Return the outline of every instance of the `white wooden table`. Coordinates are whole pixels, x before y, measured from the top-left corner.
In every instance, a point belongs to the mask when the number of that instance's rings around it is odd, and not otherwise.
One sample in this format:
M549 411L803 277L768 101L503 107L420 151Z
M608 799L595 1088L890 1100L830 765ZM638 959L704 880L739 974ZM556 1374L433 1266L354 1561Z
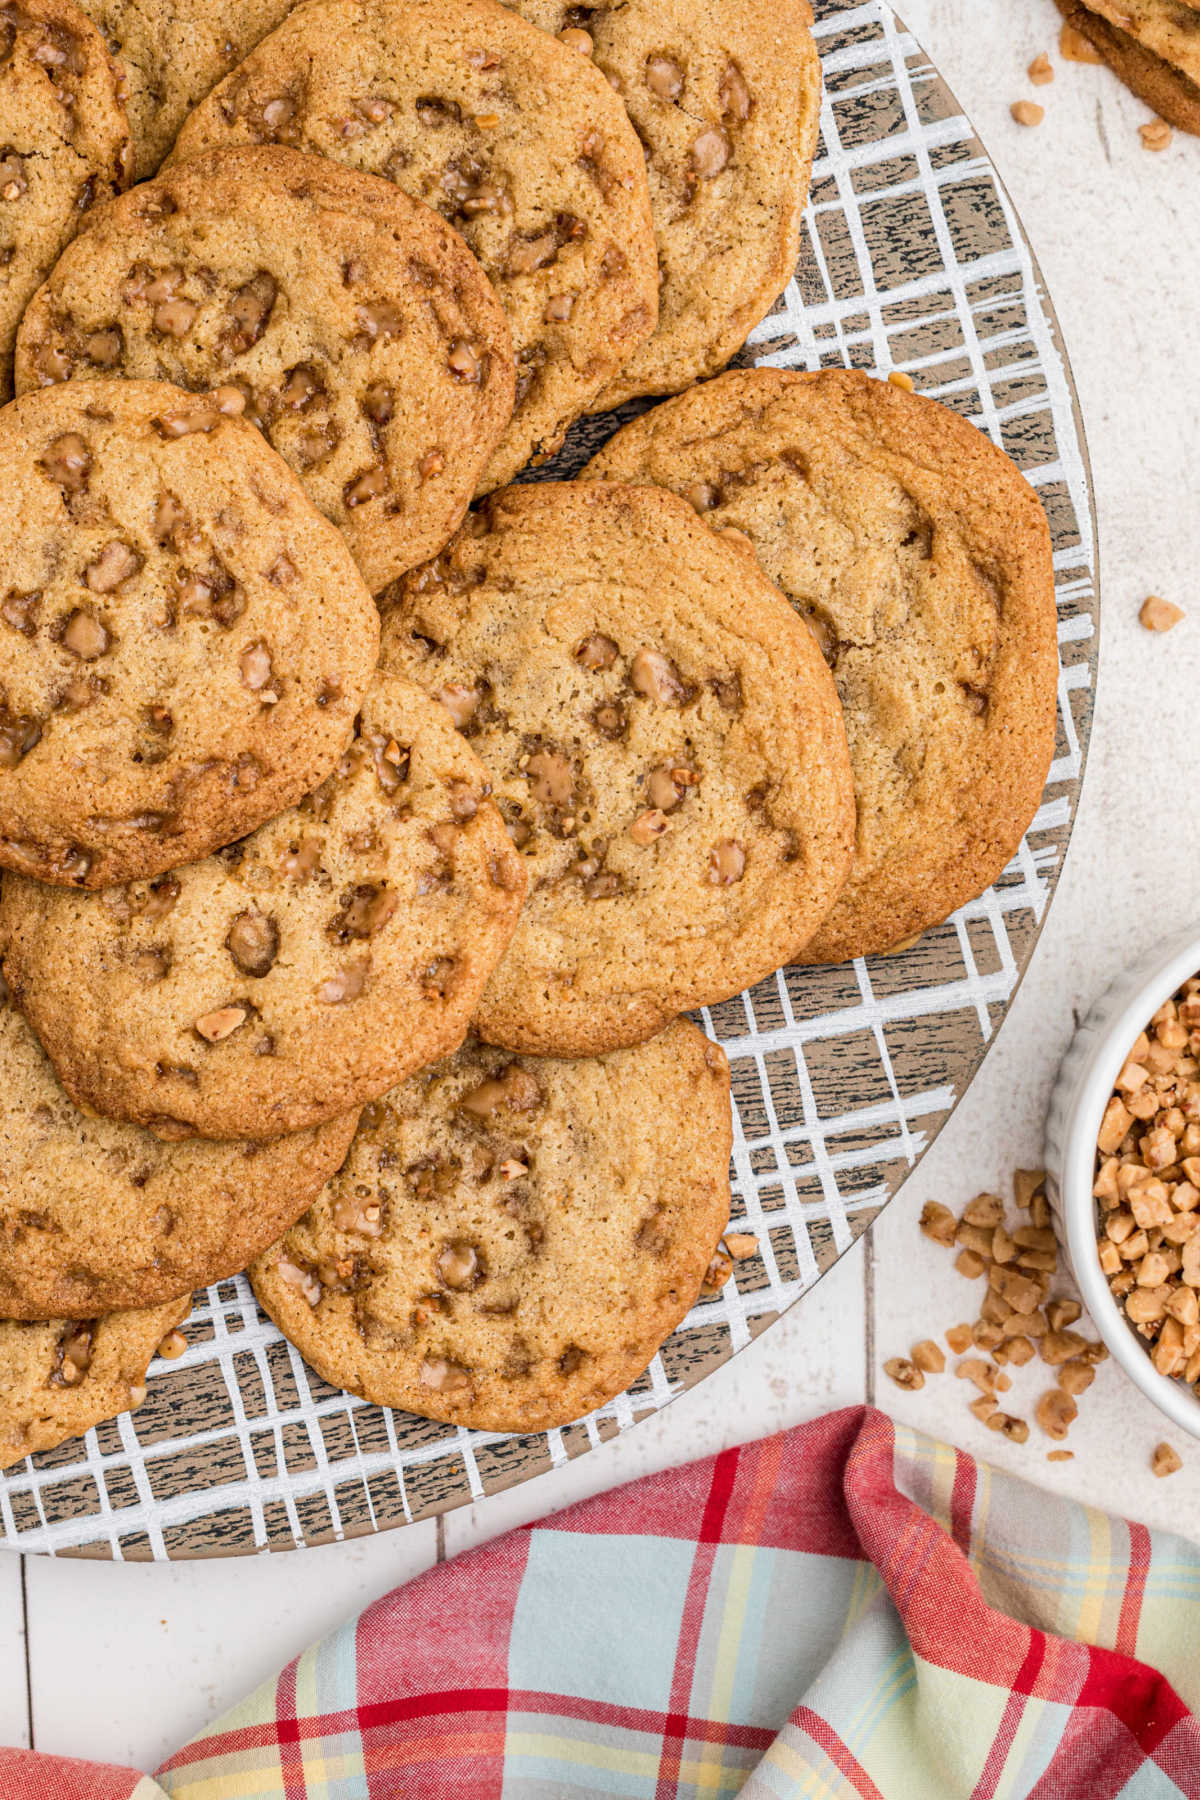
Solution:
M1136 130L1149 114L1103 70L1060 64L1054 86L1031 90L1023 72L1037 51L1054 52L1058 19L1050 0L907 0L906 17L973 117L1022 213L1063 322L1090 438L1101 527L1103 598L1102 669L1090 767L1068 866L1033 966L983 1071L931 1153L874 1230L805 1301L715 1377L618 1441L554 1473L465 1511L371 1540L283 1557L165 1566L123 1566L0 1555L0 1741L128 1762L146 1769L312 1640L372 1598L435 1561L582 1496L864 1398L1044 1485L1151 1522L1200 1533L1200 1449L1173 1433L1186 1467L1161 1483L1147 1469L1162 1423L1109 1362L1082 1403L1069 1464L1048 1464L1045 1439L1019 1448L989 1433L967 1412L965 1386L946 1376L907 1396L882 1377L883 1360L972 1313L972 1292L915 1229L922 1202L934 1196L954 1206L1038 1157L1046 1093L1078 1008L1087 1004L1117 965L1200 915L1200 811L1195 774L1200 666L1200 596L1190 585L1200 561L1200 338L1194 323L1200 272L1200 140L1180 138L1160 157L1143 151ZM1169 639L1150 636L1136 622L1146 593L1162 592L1193 612ZM1009 103L1029 94L1047 107L1044 126L1024 131L1009 119Z

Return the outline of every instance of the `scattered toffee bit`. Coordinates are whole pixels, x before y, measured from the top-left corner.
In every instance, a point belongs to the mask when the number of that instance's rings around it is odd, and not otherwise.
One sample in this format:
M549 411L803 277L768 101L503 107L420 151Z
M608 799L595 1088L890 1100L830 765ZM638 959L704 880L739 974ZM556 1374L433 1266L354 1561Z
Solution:
M1053 1372L1054 1384L1030 1405L1039 1432L1057 1442L1065 1438L1078 1413L1077 1398L1093 1383L1096 1365L1108 1356L1103 1343L1073 1328L1083 1315L1077 1298L1051 1288L1058 1271L1058 1249L1042 1170L1018 1170L1014 1174L1012 1207L998 1193L980 1192L957 1215L940 1202L928 1201L920 1214L920 1232L943 1248L956 1252L954 1268L969 1280L988 1280L976 1320L952 1325L944 1333L945 1344L957 1360L953 1373L973 1391L968 1410L991 1430L1020 1445L1030 1440L1028 1419L1001 1409L999 1399L1014 1387L1008 1368L1021 1368L1038 1360ZM884 1365L886 1375L905 1391L918 1391L928 1375L946 1371L946 1355L931 1337L914 1345L908 1357L891 1358ZM1051 1451L1054 1461L1072 1456L1070 1451Z

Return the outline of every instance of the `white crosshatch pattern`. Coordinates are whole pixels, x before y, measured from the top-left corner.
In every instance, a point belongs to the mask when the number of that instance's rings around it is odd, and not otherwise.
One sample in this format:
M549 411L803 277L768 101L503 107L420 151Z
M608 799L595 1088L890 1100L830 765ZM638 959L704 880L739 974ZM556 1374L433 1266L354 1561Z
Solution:
M1070 384L1038 273L1006 196L972 132L917 46L880 1L818 3L816 28L826 83L821 139L798 274L740 359L805 369L844 364L909 373L919 389L961 410L1015 457L1044 497L1054 530L1060 653L1058 748L1041 807L1015 858L996 885L905 954L830 971L785 970L701 1018L730 1055L735 1084L734 1218L760 1245L718 1296L698 1303L634 1388L577 1425L520 1440L432 1424L370 1406L323 1384L261 1316L243 1277L199 1295L180 1360L155 1364L145 1407L0 1476L0 1535L20 1550L152 1558L271 1548L378 1530L472 1499L563 1462L659 1408L745 1344L847 1250L931 1142L987 1048L1032 951L1062 860L1083 769L1096 647L1093 525L1086 467ZM883 208L918 222L916 255L873 222Z

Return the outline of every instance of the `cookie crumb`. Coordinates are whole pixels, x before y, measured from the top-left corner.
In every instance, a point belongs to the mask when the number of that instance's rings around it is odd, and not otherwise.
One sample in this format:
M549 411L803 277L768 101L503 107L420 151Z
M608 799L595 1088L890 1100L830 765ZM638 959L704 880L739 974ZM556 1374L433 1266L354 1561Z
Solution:
M1173 139L1173 133L1169 124L1161 118L1156 118L1138 128L1143 148L1151 152L1163 152L1169 147Z
M1163 633L1172 629L1186 617L1185 611L1172 603L1156 595L1151 595L1143 602L1139 614L1139 620L1143 627L1149 631Z
M1169 1443L1162 1441L1156 1447L1152 1456L1151 1467L1154 1475L1160 1479L1172 1475L1182 1467L1182 1460L1177 1451Z
M1022 127L1037 127L1044 121L1045 109L1038 103L1026 100L1021 100L1013 103L1010 109L1012 118Z
M1043 53L1035 57L1028 66L1027 73L1028 79L1035 85L1045 85L1055 81L1055 71L1047 55Z

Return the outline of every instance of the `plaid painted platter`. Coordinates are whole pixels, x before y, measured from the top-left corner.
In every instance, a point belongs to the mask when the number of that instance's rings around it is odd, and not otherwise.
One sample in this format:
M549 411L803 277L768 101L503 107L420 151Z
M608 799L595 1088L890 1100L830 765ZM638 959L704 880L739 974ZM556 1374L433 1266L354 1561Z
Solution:
M143 1407L0 1476L0 1540L19 1550L132 1559L177 1558L276 1550L380 1531L480 1498L558 1466L654 1412L736 1353L809 1289L866 1228L932 1142L984 1057L1036 944L1069 839L1090 728L1098 634L1094 524L1086 454L1073 388L1051 305L1009 199L955 98L883 0L817 0L816 30L826 82L822 129L801 256L793 279L738 361L804 368L844 365L909 372L917 386L972 419L1015 459L1043 498L1053 531L1061 662L1057 751L1041 807L1017 855L995 886L904 953L824 970L787 969L701 1018L731 1057L737 1116L733 1157L734 1218L760 1245L718 1296L698 1304L631 1390L578 1424L520 1438L450 1427L369 1405L323 1383L259 1313L245 1279L227 1280L197 1298L181 1360L155 1364ZM572 474L621 419L589 420L542 476Z

